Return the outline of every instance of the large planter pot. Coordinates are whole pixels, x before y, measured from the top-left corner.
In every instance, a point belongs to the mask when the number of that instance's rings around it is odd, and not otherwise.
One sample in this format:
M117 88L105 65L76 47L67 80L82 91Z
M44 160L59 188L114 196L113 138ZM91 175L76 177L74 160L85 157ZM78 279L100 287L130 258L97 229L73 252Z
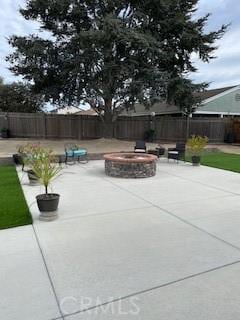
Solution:
M49 194L41 194L37 196L36 197L37 203L39 210L41 213L39 217L40 220L46 221L50 221L55 220L58 216L57 212L59 201L60 195L58 194L51 193Z
M236 139L235 138L235 134L232 132L228 132L230 133L227 133L225 137L224 142L229 143L234 143Z
M9 138L10 136L10 132L8 129L6 130L1 131L1 137L4 138Z
M156 132L152 129L150 129L144 132L144 141L151 142L153 142L155 133Z
M13 154L13 160L16 165L23 165L23 157L19 154Z
M200 164L200 160L201 160L200 156L192 156L192 165L195 166L199 166Z
M28 170L27 172L29 181L30 183L30 185L37 185L39 184L39 180L37 176L36 175L33 170Z

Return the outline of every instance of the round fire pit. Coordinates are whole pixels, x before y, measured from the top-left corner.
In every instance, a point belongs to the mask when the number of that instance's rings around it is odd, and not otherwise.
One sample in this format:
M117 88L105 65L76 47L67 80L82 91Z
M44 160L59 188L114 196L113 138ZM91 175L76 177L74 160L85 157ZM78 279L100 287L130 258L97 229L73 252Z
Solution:
M114 177L131 178L144 178L154 176L156 173L156 162L157 158L155 155L149 154L125 153L113 153L111 154L104 155L105 163L105 169L106 175Z

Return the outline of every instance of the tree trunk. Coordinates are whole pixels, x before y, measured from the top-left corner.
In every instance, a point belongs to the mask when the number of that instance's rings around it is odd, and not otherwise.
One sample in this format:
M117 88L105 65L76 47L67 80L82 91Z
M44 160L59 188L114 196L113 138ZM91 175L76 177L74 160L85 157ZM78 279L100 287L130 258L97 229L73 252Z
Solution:
M114 134L113 136L114 130L114 123L111 121L106 121L105 119L103 126L103 137L106 138L110 139L113 138Z
M112 107L112 99L110 98L106 98L108 99L105 99L104 119L103 130L103 137L105 138L109 138L109 139L114 137L114 125Z
M189 136L190 122L190 117L191 116L187 115L186 128L186 142L188 140Z

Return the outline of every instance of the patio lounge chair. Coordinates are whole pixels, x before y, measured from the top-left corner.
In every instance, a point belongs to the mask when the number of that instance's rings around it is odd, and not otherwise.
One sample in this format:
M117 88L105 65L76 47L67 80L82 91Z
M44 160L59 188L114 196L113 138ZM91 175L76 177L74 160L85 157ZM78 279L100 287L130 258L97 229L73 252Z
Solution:
M88 153L86 149L85 148L81 148L73 144L66 144L65 147L65 164L73 164L77 161L76 160L81 163L87 163L89 159L88 158Z
M176 160L178 162L180 160L184 160L185 162L185 153L186 147L185 143L176 143L176 147L174 148L168 148L168 160L171 159Z
M146 146L145 141L143 141L139 140L138 142L137 140L134 148L134 152L137 153L146 153L147 149L146 151Z

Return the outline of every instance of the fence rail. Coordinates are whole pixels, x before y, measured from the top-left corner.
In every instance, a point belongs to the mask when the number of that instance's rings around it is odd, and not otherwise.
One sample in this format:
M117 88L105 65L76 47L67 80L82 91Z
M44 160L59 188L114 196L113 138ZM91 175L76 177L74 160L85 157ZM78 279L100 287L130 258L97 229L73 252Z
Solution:
M76 115L57 115L38 113L0 113L0 128L5 127L9 129L12 137L44 138L49 139L90 139L102 137L103 129L103 125L100 119L96 116ZM156 117L153 121L148 117L119 117L115 124L114 135L115 138L133 140L142 139L145 131L151 128L155 128L155 139L158 141L177 141L184 140L186 136L187 120L182 117ZM215 118L191 118L189 121L189 134L207 135L211 142L223 142L226 133L231 124L231 120L226 118L225 119Z

